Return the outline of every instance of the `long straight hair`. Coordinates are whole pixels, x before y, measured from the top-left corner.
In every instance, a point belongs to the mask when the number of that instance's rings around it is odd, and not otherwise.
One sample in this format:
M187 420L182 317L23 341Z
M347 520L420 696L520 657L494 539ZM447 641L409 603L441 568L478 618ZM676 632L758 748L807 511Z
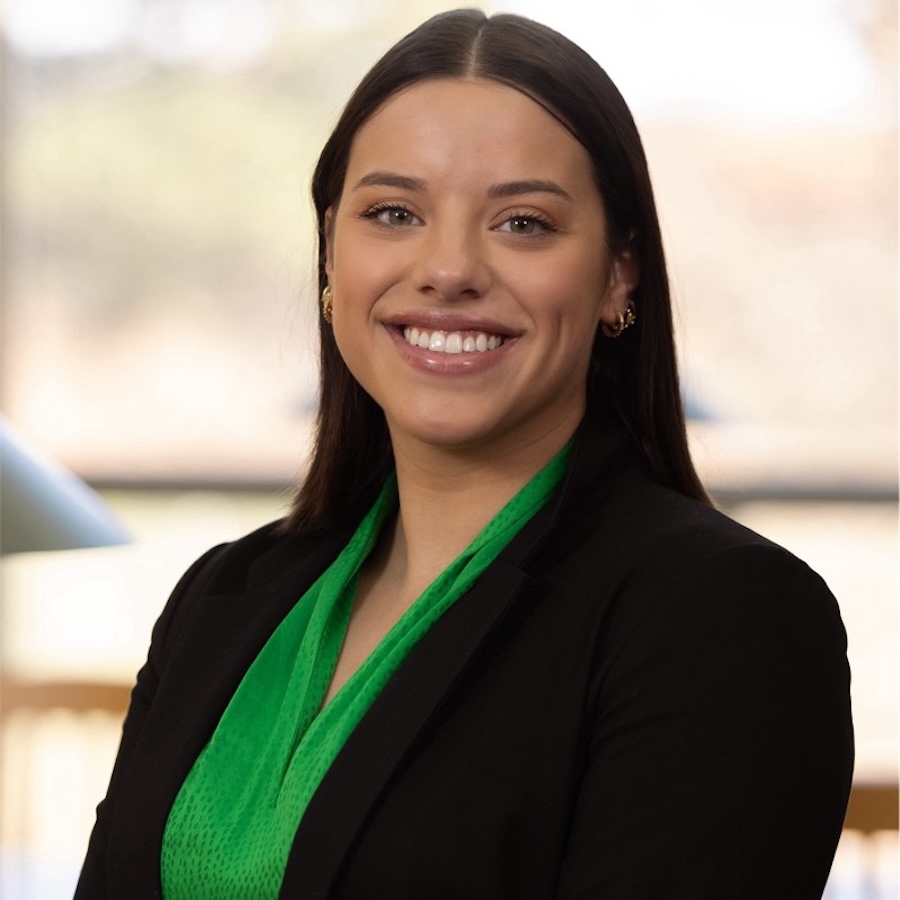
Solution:
M595 338L587 389L588 411L613 405L645 456L648 469L659 482L692 497L709 502L689 455L676 359L668 279L655 203L642 143L627 104L602 68L576 44L549 28L517 15L503 14L488 17L479 10L465 9L438 14L403 38L374 65L355 90L321 154L313 176L312 193L318 224L318 279L320 292L326 287L326 211L341 198L353 139L369 118L400 90L423 80L444 77L491 79L523 92L559 120L588 151L607 218L609 246L596 248L599 255L631 248L641 280L632 295L639 323L616 341L603 336L600 328ZM393 465L391 442L383 412L353 377L340 355L330 326L320 318L320 399L310 466L294 502L287 526L305 531L324 530L345 522L372 494Z

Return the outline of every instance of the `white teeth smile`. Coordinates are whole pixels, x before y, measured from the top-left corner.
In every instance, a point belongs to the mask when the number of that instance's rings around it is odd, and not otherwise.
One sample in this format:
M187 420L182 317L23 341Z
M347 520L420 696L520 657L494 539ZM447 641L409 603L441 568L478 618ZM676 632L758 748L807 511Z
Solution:
M484 352L497 349L503 342L503 336L481 332L453 332L429 331L415 327L405 327L403 331L404 338L410 345L433 351L454 354L476 352Z

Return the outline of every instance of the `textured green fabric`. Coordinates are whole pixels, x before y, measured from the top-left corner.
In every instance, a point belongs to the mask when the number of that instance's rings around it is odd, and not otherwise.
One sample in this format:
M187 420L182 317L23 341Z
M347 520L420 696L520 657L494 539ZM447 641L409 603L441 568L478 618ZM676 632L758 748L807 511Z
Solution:
M310 799L346 739L409 652L434 623L476 580L533 514L545 503L566 469L568 446L508 502L460 556L426 589L325 707L321 704L333 675L349 620L360 568L376 543L383 523L396 508L396 486L393 475L345 548L277 628L243 678L211 738L186 779L170 813L163 841L161 862L164 900L270 900L277 896L296 829Z

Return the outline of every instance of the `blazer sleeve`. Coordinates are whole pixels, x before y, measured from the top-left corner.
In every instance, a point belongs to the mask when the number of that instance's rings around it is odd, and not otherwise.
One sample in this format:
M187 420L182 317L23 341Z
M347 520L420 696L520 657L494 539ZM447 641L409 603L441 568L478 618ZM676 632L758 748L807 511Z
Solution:
M173 622L189 608L193 599L199 596L215 568L214 563L222 547L215 547L198 559L180 579L154 627L147 659L138 674L123 727L122 737L106 795L97 808L96 818L75 894L75 900L102 900L107 897L105 866L106 851L111 817L115 807L118 790L133 750L140 739L144 724L154 699L165 660L169 636L173 631Z
M612 649L613 660L598 676L593 695L592 733L557 894L558 900L664 897L668 900L809 900L821 898L843 822L852 775L853 746L845 633L835 601L820 578L796 558L771 544L727 548L659 593Z

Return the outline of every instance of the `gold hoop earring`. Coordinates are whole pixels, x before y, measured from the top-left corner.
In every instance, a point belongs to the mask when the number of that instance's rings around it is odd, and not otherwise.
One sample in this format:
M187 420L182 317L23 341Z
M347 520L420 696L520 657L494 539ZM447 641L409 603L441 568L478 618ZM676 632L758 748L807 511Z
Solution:
M613 326L606 323L602 323L601 327L605 336L612 339L620 338L626 329L634 325L637 319L636 312L633 304L630 300L624 311L617 312L617 321Z
M323 317L326 323L331 324L333 317L333 296L330 286L326 286L323 291L321 297L321 301Z

